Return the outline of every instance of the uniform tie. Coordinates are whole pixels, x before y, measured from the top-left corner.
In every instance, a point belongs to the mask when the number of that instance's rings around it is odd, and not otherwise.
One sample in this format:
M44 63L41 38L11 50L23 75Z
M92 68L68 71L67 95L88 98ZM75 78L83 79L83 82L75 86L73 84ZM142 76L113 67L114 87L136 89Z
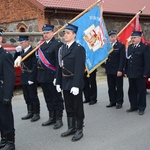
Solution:
M133 47L134 50L136 47L136 45L131 46Z
M67 44L66 47L67 51L69 48Z

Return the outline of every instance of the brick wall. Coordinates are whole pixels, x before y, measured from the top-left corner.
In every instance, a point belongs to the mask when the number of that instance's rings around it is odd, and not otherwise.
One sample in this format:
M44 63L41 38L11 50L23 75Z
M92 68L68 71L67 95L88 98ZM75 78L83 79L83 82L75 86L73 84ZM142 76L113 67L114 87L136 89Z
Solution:
M126 17L120 18L116 18L104 17L106 27L108 31L112 29L116 29L119 33L121 31L132 18L124 18ZM150 31L150 20L143 20L141 17L140 22L144 36L144 38L148 41L150 41L150 33L149 35Z
M108 31L114 29L118 31L119 32L121 31L132 18L116 18L104 17L104 21L105 21L106 28ZM50 18L50 22L55 25L55 29L59 29L60 28L69 21L75 17L74 15L68 15L64 14L66 15L60 15L62 16L57 15L54 17ZM147 41L150 41L150 21L148 20L140 20L140 23L143 31L144 37ZM56 36L63 41L63 33L61 32Z
M0 13L1 11L0 20L0 28L4 28L4 30L11 32L16 32L17 30L18 24L25 24L28 32L36 32L41 31L42 27L44 23L50 23L55 25L55 30L56 30L60 28L69 21L77 15L66 14L62 14L52 13L48 12L44 14L42 11L32 4L27 0L0 0ZM116 18L106 17L104 16L106 27L108 31L111 29L115 29L119 32L132 18L124 18L126 17L120 18ZM143 30L145 39L149 41L150 41L150 31L150 24L149 20L140 20L141 25ZM18 36L13 37L7 36L5 37L4 38L4 42L11 44L16 44L15 41L17 41ZM43 37L41 36L32 36L31 39L32 44L33 42L33 46L35 46L37 42L38 41ZM56 35L56 38L58 38L63 41L63 32L61 32Z
M43 12L32 4L27 0L0 0L0 13L1 11L0 20L0 28L1 26L7 29L7 26L13 22L23 21L30 20L38 19L38 30L40 31L45 19L44 14L44 12Z

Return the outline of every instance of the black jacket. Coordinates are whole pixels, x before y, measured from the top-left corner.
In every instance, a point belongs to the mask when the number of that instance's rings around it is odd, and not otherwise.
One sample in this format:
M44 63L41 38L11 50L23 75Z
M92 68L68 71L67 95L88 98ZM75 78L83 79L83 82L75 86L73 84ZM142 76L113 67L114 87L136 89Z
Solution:
M140 42L138 46L135 49L133 45L134 44L129 45L129 46L127 50L127 55L126 66L125 71L127 75L127 77L132 78L140 78L144 76L150 76L150 47L147 45L141 42Z
M31 55L21 63L21 71L22 69L21 78L21 84L28 84L28 81L36 82L37 74L37 60L34 52L32 55ZM28 53L33 50L32 46L27 50L28 51L24 53L22 52L16 52L14 56L14 58L17 58L17 56L21 56L22 58Z
M85 54L85 50L82 46L75 42L74 42L67 51L66 46L66 45L63 46L61 52L63 65L63 69L62 67L58 67L57 72L56 84L61 85L61 88L64 90L69 90L73 87L76 87L82 89L84 84L83 81L85 66L85 58L86 58ZM69 77L67 77L63 76L62 73L65 75L73 75Z
M11 99L13 95L13 93L15 82L15 77L14 62L12 55L6 51L1 47L0 50L0 101L2 101L4 99Z
M56 66L58 62L58 51L61 46L62 44L63 46L63 43L57 40L53 37L48 44L45 41L44 44L42 44L40 48L43 53L45 57L52 65L56 67ZM43 64L42 63L40 59L38 59L38 74L37 79L39 83L53 82L53 81L56 76L56 71L54 71L48 68ZM39 69L42 68L44 69Z
M125 46L121 43L117 41L114 45L113 47L113 51L109 54L108 59L107 59L105 67L107 75L108 74L117 74L118 71L123 72L123 70L125 66Z

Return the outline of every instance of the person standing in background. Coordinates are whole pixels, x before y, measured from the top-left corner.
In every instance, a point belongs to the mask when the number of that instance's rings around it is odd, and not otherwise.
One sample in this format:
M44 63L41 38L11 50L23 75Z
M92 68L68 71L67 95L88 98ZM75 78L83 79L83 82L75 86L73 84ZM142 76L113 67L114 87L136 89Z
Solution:
M118 41L117 40L117 31L115 30L110 30L108 33L111 44L112 44L113 50L109 55L107 60L105 66L107 77L108 91L109 99L110 103L105 107L109 108L115 106L116 106L116 110L117 109L123 108L122 107L124 99L123 84L123 72L125 65L125 48L124 44L123 44Z
M31 117L31 122L34 122L40 119L40 104L37 92L37 83L36 79L37 75L37 60L34 52L30 57L29 57L26 59L21 63L21 59L28 53L33 49L31 45L30 46L29 36L19 36L19 45L20 46L16 47L16 52L14 56L15 61L15 65L16 67L21 65L21 72L22 70L21 77L21 82L23 93L24 98L27 106L27 116L26 114L23 118L22 116L22 120L30 119Z
M89 105L92 105L97 103L97 88L96 75L97 69L96 69L89 75L91 76L87 77L87 72L84 73L84 85L85 85L83 89L84 97L85 97L85 101L82 103L89 103Z
M125 73L129 80L129 86L128 93L130 105L130 107L131 108L127 109L128 114L130 112L137 111L137 110L139 111L139 115L143 115L145 111L146 107L146 87L145 78L150 76L150 62L149 64L150 58L150 47L147 45L141 42L141 40L142 32L138 31L133 31L131 35L131 43L133 43L129 45L127 49L127 58L125 70Z

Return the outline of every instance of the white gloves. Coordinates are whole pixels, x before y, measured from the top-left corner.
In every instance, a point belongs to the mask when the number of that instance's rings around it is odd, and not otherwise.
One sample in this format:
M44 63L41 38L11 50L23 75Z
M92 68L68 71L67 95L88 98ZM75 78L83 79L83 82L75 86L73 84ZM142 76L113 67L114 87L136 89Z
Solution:
M22 57L20 56L18 56L15 61L14 64L15 68L16 67L20 66Z
M28 82L29 86L30 85L34 83L35 82L29 81Z
M148 81L150 81L150 78L148 78Z
M53 83L55 87L56 85L56 78L54 78Z
M22 47L20 45L16 47L16 52L21 52L22 51Z
M72 93L74 95L78 95L79 93L79 88L75 87L72 87L70 91L70 93ZM61 92L61 90L60 85L56 85L56 88L57 92Z
M61 92L61 90L60 85L56 85L56 88L57 92Z
M70 93L72 93L74 95L78 95L79 93L79 88L75 87L72 87L70 91Z

